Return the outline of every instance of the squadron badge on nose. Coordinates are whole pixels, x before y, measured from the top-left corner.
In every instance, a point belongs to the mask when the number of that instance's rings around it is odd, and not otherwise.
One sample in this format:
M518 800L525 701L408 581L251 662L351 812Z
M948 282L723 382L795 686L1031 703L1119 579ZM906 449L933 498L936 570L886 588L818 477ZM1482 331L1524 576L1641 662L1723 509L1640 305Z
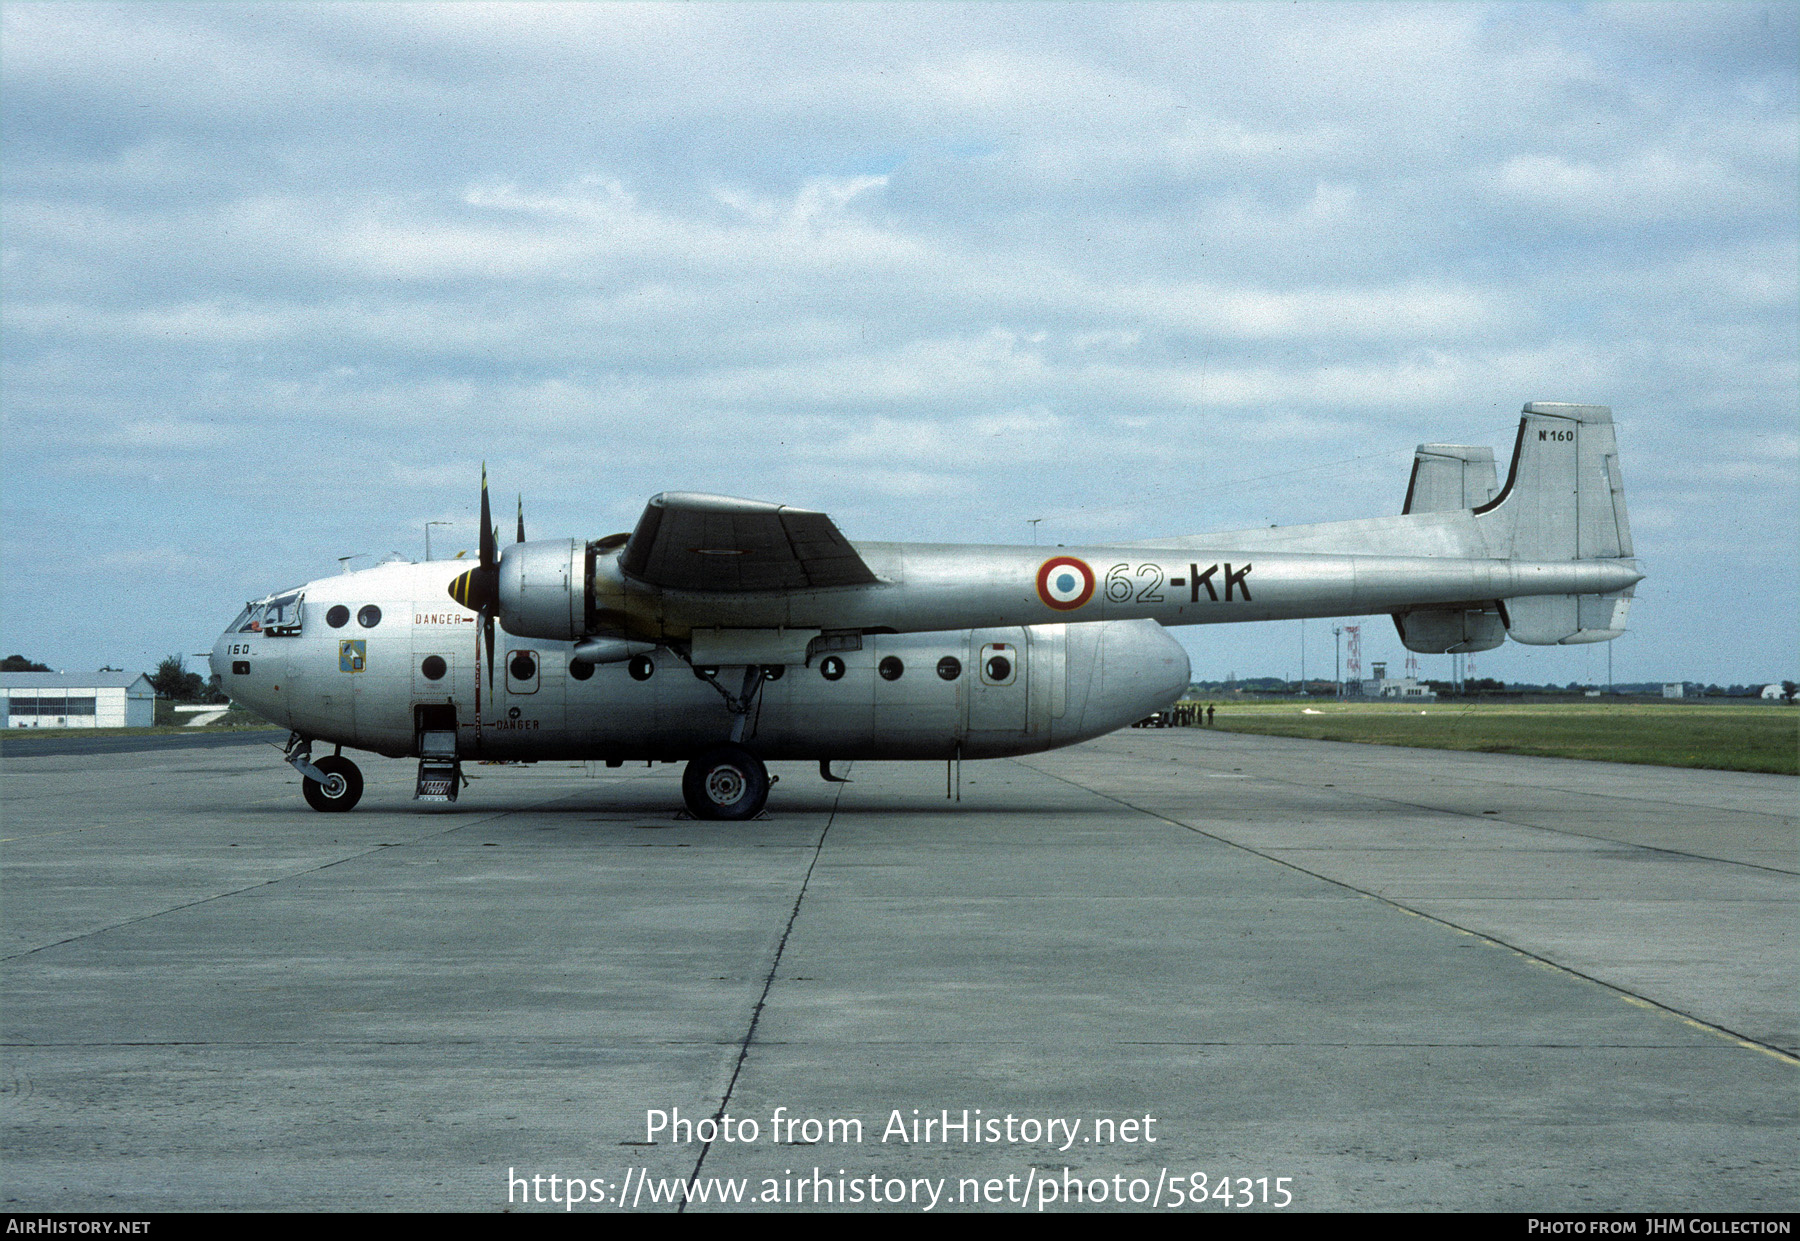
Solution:
M353 673L364 671L366 651L366 640L355 639L353 640L340 640L339 664L340 672Z

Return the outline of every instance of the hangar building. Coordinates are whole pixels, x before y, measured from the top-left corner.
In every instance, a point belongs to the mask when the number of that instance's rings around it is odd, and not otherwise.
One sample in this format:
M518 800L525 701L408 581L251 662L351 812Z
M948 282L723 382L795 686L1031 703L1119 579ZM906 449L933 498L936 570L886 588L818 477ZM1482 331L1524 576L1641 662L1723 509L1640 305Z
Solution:
M107 671L83 674L40 672L0 672L0 684L7 698L6 726L10 728L31 727L61 728L148 727L155 723L155 693L147 676L140 674Z

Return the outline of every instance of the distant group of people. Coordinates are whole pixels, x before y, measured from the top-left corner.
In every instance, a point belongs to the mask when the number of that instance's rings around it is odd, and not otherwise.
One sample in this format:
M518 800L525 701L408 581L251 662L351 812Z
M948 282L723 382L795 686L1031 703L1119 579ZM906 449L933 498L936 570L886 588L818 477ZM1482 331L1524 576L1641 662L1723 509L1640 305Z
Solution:
M1216 707L1209 703L1203 707L1200 703L1182 702L1174 705L1168 712L1169 722L1176 726L1211 726Z

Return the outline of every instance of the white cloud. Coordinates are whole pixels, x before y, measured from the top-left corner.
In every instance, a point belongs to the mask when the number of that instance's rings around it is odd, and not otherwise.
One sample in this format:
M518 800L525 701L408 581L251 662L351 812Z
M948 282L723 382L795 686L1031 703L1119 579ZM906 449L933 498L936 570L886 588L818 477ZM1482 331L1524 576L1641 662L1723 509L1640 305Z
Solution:
M334 570L336 554L418 539L412 516L468 509L480 459L527 491L534 531L621 528L663 486L746 492L847 513L869 535L1020 538L1028 515L1109 537L1390 510L1418 440L1503 438L1523 399L1598 400L1616 405L1646 554L1686 557L1713 532L1793 521L1797 164L1792 61L1752 46L1764 6L1684 6L1671 37L1664 7L1151 5L1147 6L612 5L7 6L0 83L8 120L2 428L20 494L96 523L6 549L9 580L25 580L103 526L123 550L211 546L232 582L277 556ZM1640 608L1635 621L1671 651L1696 614ZM184 498L196 478L216 497L203 514Z
M1605 163L1542 154L1518 155L1506 161L1494 174L1498 189L1532 207L1556 211L1579 219L1629 221L1702 218L1707 219L1761 212L1772 206L1764 187L1714 156L1651 147L1633 152L1625 158Z

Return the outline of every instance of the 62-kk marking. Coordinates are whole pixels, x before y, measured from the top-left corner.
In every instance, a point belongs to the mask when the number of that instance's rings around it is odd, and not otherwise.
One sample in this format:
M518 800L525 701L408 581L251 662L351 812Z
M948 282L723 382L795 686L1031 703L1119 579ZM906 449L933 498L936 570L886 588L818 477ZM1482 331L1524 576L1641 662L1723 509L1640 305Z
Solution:
M1220 588L1222 584L1224 602L1252 601L1247 578L1254 565L1245 564L1235 570L1230 563L1215 563L1202 571L1197 564L1190 564L1188 576L1167 578L1171 587L1189 586L1191 603L1199 603L1201 588L1205 589L1209 601L1221 601ZM1136 567L1135 574L1129 562L1111 566L1106 578L1105 591L1107 600L1113 604L1166 602L1161 590L1165 580L1163 570L1159 565L1146 563Z

